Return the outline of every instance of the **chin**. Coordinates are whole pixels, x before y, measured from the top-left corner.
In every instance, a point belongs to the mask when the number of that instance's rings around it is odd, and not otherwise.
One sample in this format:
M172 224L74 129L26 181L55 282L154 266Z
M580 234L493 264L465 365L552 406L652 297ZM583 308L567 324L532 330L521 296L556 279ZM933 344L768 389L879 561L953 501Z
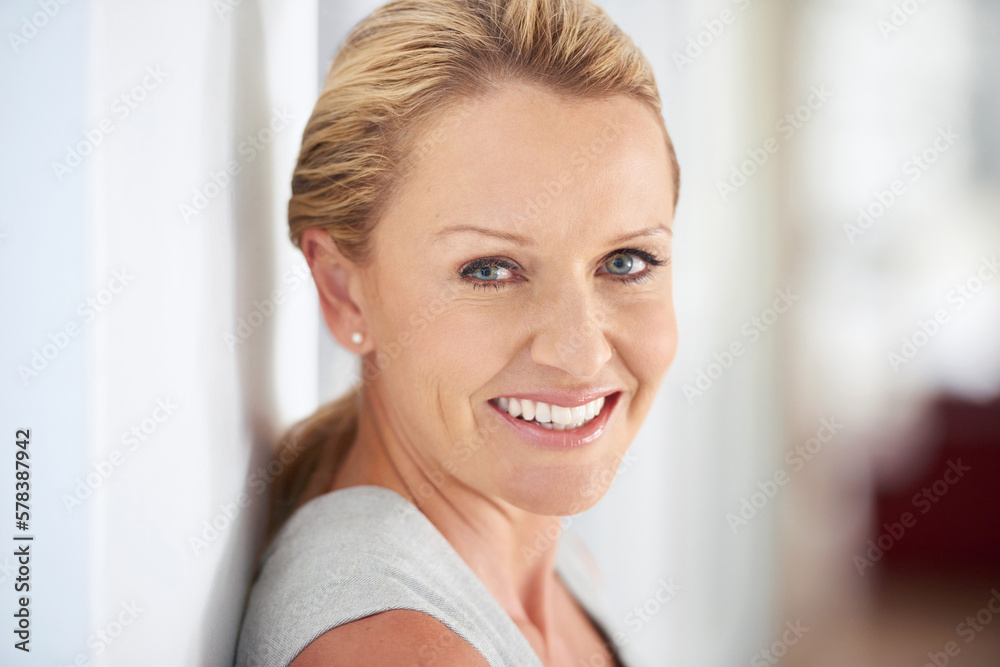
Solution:
M594 506L605 494L610 487L616 475L621 456L611 456L606 461L570 466L544 467L519 469L501 484L500 496L509 503L525 511L544 516L569 516L578 514Z

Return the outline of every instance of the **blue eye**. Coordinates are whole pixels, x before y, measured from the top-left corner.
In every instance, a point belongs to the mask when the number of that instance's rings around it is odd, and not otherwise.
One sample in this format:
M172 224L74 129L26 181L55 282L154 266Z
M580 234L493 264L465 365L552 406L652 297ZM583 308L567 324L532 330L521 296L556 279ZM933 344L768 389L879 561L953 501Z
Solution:
M604 266L610 273L618 275L627 275L631 273L634 265L638 264L637 268L640 270L646 265L641 259L637 258L633 259L633 256L626 253L619 253L607 261Z
M661 260L651 253L633 248L622 248L609 255L600 268L598 274L612 275L622 282L631 283L641 282L649 278L653 267L657 267L669 263L669 259Z
M483 281L493 281L505 278L504 273L509 274L509 270L495 266L483 266L472 271L469 275Z
M491 285L498 289L515 277L513 272L518 268L515 264L501 258L482 258L469 263L460 270L460 276L471 282L473 287Z
M603 268L610 274L618 276L631 276L643 273L647 266L647 260L632 252L620 251L613 255L603 264Z

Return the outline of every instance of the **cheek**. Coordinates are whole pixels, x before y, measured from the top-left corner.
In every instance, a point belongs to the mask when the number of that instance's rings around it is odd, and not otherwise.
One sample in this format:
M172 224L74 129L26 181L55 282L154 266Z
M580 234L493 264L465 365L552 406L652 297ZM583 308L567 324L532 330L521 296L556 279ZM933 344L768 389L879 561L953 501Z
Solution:
M456 434L475 425L470 396L487 400L488 396L479 397L477 392L509 362L510 322L495 308L476 307L459 289L452 291L438 289L420 290L411 285L392 285L383 287L376 335L379 342L377 356L389 362L382 372L388 389L416 398L425 421L441 421L443 413L447 430Z
M468 403L470 395L475 394L510 362L512 352L511 323L510 318L502 316L500 308L485 308L462 303L457 299L435 318L429 319L426 329L421 333L418 343L420 365L447 382L446 392L461 397ZM475 400L491 398L476 395Z
M678 337L675 313L671 299L645 301L631 306L621 313L620 320L623 325L620 329L618 349L626 366L639 383L638 391L644 394L655 394L665 374L676 356Z
M514 344L510 336L510 321L495 315L494 309L478 307L456 300L445 308L427 312L419 332L415 331L412 343L392 380L389 391L414 399L403 403L422 406L411 421L420 424L412 433L430 446L427 452L449 474L468 480L475 478L484 470L513 474L512 463L493 446L503 427L502 423L483 402L490 398L481 391L509 363Z

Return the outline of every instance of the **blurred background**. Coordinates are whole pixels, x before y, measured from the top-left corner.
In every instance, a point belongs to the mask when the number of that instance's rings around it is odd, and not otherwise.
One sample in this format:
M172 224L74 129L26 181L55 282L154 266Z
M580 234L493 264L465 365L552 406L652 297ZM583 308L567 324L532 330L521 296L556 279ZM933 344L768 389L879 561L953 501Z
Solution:
M675 231L675 281L681 339L679 356L611 491L595 508L565 523L589 544L603 572L614 617L637 666L1000 666L1000 4L992 0L724 0L611 0L600 3L639 44L656 70L667 122L683 169ZM334 345L317 315L316 294L303 260L287 239L285 211L298 144L329 62L347 30L380 3L359 0L7 1L0 3L0 134L0 298L4 307L0 335L0 497L14 498L16 430L31 429L32 653L0 645L1 665L229 665L265 512L269 452L279 432L350 386L358 361ZM13 518L0 558L0 613L10 620L16 609ZM678 592L663 603L664 585Z

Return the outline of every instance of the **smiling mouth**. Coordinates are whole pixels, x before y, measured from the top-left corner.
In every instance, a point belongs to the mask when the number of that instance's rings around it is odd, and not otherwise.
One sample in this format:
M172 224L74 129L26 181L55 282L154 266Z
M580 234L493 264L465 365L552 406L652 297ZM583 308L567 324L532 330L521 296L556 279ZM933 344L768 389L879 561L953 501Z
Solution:
M515 418L546 429L565 431L581 428L600 415L605 407L606 399L611 399L615 394L601 397L582 406L568 407L526 399L521 399L510 397L502 397L491 399L490 403Z

